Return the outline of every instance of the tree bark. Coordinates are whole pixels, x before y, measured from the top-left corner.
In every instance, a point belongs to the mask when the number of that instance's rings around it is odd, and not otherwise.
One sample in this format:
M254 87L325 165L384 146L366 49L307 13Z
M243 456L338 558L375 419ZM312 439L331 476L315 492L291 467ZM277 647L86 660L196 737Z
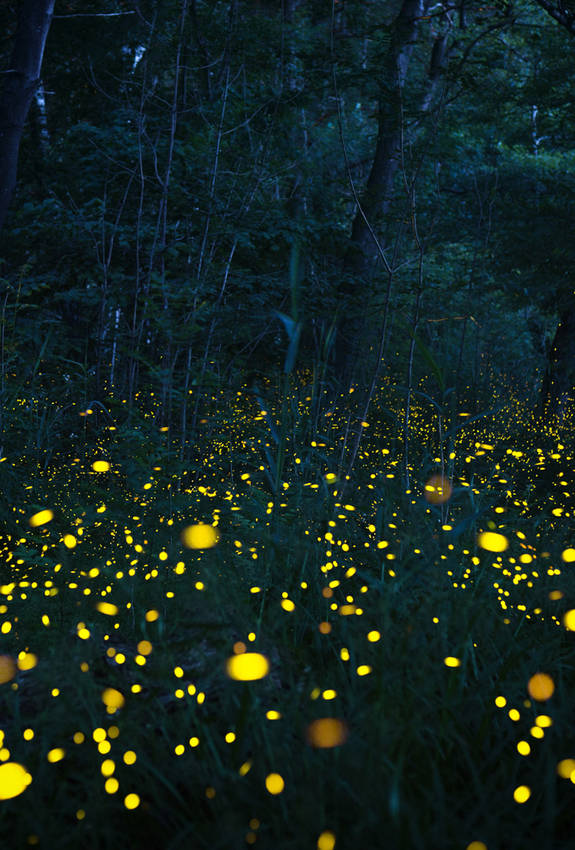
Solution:
M563 308L551 348L543 381L539 403L539 412L545 417L556 415L564 415L575 404L575 302L573 300ZM550 0L535 0L535 2L560 24L571 36L575 36L575 14L572 3L560 2L556 5Z
M371 220L388 212L392 196L393 182L400 162L401 126L401 98L409 64L416 40L419 19L423 13L424 0L404 0L394 27L394 36L384 74L388 77L382 81L378 107L378 133L374 158L361 203L365 216L357 209L352 226L351 241L352 245L348 260L349 265L355 271L364 271L372 265L378 253L365 219Z
M565 414L574 405L575 399L575 302L563 309L557 329L553 340L541 391L541 412L545 417Z
M378 105L378 133L372 166L353 220L349 246L343 262L343 277L339 295L342 319L339 323L335 347L335 372L339 383L345 385L351 381L360 352L363 329L362 308L365 304L361 294L362 284L377 262L380 248L375 242L373 234L379 220L388 212L392 198L394 179L401 160L402 123L401 108L402 94L412 53L416 42L418 27L428 0L404 0L394 23L392 41L382 75ZM424 99L423 109L428 109L431 101L430 97Z
M10 66L4 73L4 83L0 99L0 232L4 224L16 183L18 160L20 143L29 109L40 81L44 50L52 19L55 0L23 0L19 7L17 25Z

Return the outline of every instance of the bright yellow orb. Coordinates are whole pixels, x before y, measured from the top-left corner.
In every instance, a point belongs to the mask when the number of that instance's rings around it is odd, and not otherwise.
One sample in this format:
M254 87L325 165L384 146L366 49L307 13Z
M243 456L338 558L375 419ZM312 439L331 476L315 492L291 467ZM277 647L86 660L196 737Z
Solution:
M6 762L0 766L0 800L6 800L20 795L32 781L32 777L27 771L25 767L15 762Z
M184 546L191 549L202 549L211 548L216 545L219 539L219 533L217 529L210 525L206 524L197 524L185 527L181 533L181 539Z
M226 665L226 669L230 678L240 681L254 681L265 677L269 671L269 661L265 656L259 653L242 653L228 658Z

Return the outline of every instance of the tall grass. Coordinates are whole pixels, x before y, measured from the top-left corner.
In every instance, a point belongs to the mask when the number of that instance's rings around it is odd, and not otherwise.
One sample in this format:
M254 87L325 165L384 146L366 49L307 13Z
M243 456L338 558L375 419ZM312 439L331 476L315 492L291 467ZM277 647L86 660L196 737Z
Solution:
M53 447L45 464L36 453L8 453L0 468L10 485L0 571L2 762L23 764L32 782L15 797L0 801L2 847L91 848L279 848L397 848L499 850L571 847L575 772L573 717L575 646L564 616L574 603L572 503L572 440L552 432L515 445L508 432L513 410L457 428L447 421L439 433L423 403L411 415L410 490L406 493L402 465L402 433L395 433L389 398L377 397L348 481L340 461L346 414L316 408L310 383L289 375L278 383L215 397L205 416L206 441L198 440L184 464L179 437L156 419L152 398L128 422L117 399L91 414L78 408L77 438ZM255 681L236 681L227 674L226 660L247 650L267 657L270 673ZM181 530L199 524L218 526L217 545L187 549ZM317 746L309 727L318 718L336 718L342 739L334 746ZM548 673L556 688L550 699L534 699L527 687L536 672ZM498 534L509 544L500 553L480 545L482 531ZM124 697L120 708L104 704L110 687ZM30 519L46 508L54 513L52 521L30 525ZM439 469L444 472L445 492L430 489ZM528 786L529 800L516 803L514 792ZM272 773L284 779L280 794L270 781ZM94 471L97 459L109 462L107 471ZM529 755L519 754L519 741L529 744Z

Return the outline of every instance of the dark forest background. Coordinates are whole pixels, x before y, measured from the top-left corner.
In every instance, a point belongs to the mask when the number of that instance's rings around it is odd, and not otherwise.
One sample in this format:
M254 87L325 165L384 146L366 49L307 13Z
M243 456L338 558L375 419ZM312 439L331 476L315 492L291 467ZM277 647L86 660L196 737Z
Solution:
M409 394L422 381L436 404L445 404L446 393L471 405L511 387L532 410L565 411L575 368L573 265L574 135L573 19L570 7L550 0L405 2L261 0L218 2L9 2L0 5L2 96L0 103L1 340L0 353L3 440L24 421L10 414L25 385L34 399L58 397L52 430L61 430L67 404L103 399L111 390L130 407L142 389L155 393L157 419L178 424L184 446L192 436L205 401L216 389L257 382L277 371L310 376L316 396L331 399L354 384L359 412L372 388L385 380Z

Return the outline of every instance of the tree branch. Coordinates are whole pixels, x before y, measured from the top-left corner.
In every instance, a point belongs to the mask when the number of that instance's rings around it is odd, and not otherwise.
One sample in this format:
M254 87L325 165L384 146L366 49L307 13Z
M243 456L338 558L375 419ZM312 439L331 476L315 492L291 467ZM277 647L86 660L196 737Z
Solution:
M130 11L119 12L101 13L79 13L60 15L54 15L53 20L76 18L97 17L102 17L107 18L127 15L131 15L135 14L135 11Z
M571 35L575 36L575 18L568 14L549 0L535 0L535 2L564 27Z

